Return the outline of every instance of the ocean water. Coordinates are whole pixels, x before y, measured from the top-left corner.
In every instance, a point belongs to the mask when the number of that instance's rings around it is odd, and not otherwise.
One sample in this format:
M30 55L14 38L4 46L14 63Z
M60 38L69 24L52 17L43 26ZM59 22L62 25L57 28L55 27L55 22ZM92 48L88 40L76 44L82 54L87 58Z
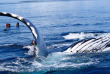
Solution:
M77 74L75 73L82 74L109 74L110 72L110 53L91 53L75 54L69 55L61 53L66 50L70 45L83 39L90 38L105 36L110 36L110 4L109 6L110 1L108 0L56 0L41 0L43 1L37 0L13 0L7 1L3 0L5 1L0 1L0 12L8 12L17 14L24 17L32 22L36 27L42 35L46 44L49 54L47 57L43 58L36 58L36 56L33 56L31 50L31 46L30 44L33 39L32 35L29 29L22 23L12 18L0 16L0 74L27 74L25 73L32 74L44 74L42 73L51 74ZM8 30L7 31L3 31L5 28L5 23L10 23L11 27L6 29ZM16 27L15 26L17 22L21 23L20 24L20 28Z

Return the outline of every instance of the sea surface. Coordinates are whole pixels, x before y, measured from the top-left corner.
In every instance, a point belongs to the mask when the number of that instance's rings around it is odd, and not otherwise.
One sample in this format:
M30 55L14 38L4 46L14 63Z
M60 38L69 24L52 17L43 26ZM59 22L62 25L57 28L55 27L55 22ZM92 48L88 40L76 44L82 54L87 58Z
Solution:
M32 22L36 27L39 31L43 37L47 47L49 54L47 57L43 58L42 59L32 55L31 48L31 42L33 39L31 32L23 23L12 18L0 16L0 74L44 74L42 73L49 74L110 74L110 53L96 53L70 54L72 55L63 54L62 52L66 50L70 45L83 39L98 37L103 36L109 36L110 38L110 0L41 0L43 1L37 0L12 0L8 1L4 0L5 1L0 1L0 12L5 12L14 13L24 17ZM5 23L10 23L11 27L6 29L8 31L4 31L5 27ZM20 24L20 27L14 27L18 21Z

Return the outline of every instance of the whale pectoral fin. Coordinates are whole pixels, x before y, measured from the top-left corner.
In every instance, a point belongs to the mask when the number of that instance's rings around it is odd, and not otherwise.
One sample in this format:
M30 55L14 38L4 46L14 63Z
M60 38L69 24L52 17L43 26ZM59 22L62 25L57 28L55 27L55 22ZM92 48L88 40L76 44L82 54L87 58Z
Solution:
M44 41L42 37L35 26L28 20L18 15L10 13L4 12L0 12L0 16L5 16L13 18L18 20L24 23L30 30L32 34L35 41L35 46L36 44L35 49L37 46L37 51L36 49L34 50L38 52L39 53L34 53L40 56L43 56L47 54L46 51L47 53L46 47L46 43L45 45ZM6 31L6 30L5 29L5 31Z

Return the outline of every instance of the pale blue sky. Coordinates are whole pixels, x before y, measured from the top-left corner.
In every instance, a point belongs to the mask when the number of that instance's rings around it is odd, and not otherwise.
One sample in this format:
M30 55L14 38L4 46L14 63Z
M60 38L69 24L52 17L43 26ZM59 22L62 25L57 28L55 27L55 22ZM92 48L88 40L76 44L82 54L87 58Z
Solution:
M22 1L26 1L24 0L0 0L0 3L13 3Z

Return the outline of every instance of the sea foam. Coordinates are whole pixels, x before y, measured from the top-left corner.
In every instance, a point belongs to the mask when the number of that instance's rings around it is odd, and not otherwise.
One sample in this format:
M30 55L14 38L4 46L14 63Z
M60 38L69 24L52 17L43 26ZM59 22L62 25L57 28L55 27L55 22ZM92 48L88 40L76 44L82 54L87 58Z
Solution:
M62 36L63 38L68 40L71 39L81 39L90 38L103 37L103 36L110 37L110 33L86 33L83 32L79 33L70 33L64 36Z

